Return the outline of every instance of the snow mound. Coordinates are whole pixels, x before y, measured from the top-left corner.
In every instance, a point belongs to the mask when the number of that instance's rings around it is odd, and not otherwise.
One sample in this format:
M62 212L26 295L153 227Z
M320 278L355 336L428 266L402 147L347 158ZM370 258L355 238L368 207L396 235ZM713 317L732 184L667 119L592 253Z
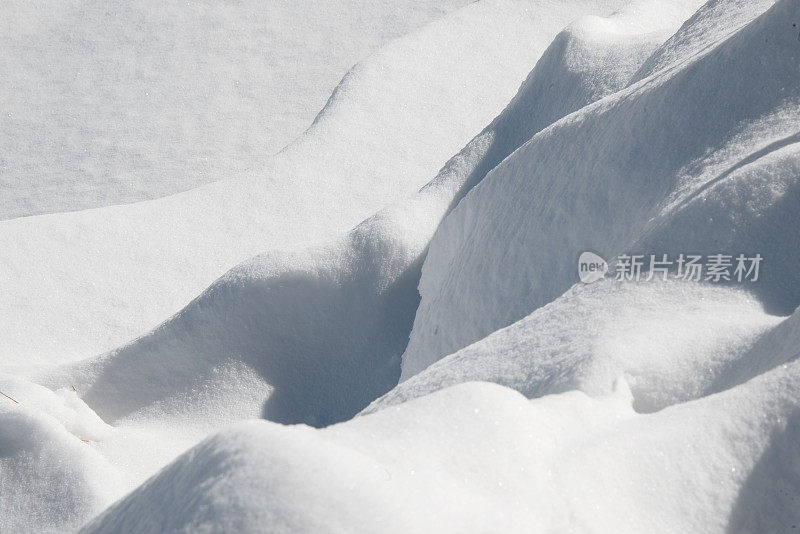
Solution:
M124 490L123 482L119 474L90 443L106 435L109 429L72 391L51 391L6 375L0 375L0 462L0 532L54 532L75 529L89 517L109 505Z
M426 204L420 200L416 210L388 209L359 226L345 238L328 245L263 254L233 269L173 318L149 334L105 356L78 364L66 371L57 367L53 385L72 383L85 392L84 398L106 421L141 418L149 412L182 416L187 420L226 421L262 416L271 420L323 426L349 418L398 382L400 363L418 302L417 286L422 253L440 216L436 211L425 226L422 208L447 205L447 200L434 197ZM238 386L228 394L225 390L230 383Z
M624 376L631 389L637 411L649 412L719 391L718 384L729 379L730 367L738 364L748 351L754 350L760 336L782 322L781 318L768 315L751 295L738 290L679 281L627 283L607 280L593 285L574 287L562 296L523 319L439 361L401 384L369 407L368 413L412 399L455 384L471 381L489 381L513 388L530 398L577 389L593 396L609 395L618 376Z
M641 64L666 38L691 11L697 1L675 2L646 1L627 4L608 17L586 15L573 22L558 34L544 52L514 98L497 117L441 170L434 183L451 182L460 187L452 202L453 206L492 169L535 134L563 117L624 87L631 76Z
M207 439L87 525L81 532L138 532L257 531L270 524L270 530L337 532L478 531L543 532L555 529L588 532L718 532L786 531L800 516L788 499L800 489L800 473L796 468L800 431L796 391L800 384L800 366L795 362L721 394L646 415L636 415L623 381L611 396L594 400L577 391L530 401L512 390L489 384L462 384L384 411L320 430L253 421Z
M726 372L716 379L712 387L712 391L721 391L733 387L769 370L796 360L800 357L800 309L791 316L759 337L746 353L730 363Z
M453 203L492 166L519 146L525 139L557 118L623 86L641 62L667 37L665 33L638 32L680 22L660 16L645 24L641 9L635 24L627 20L631 7L608 18L584 17L556 37L507 109L445 166L438 176L415 196L368 219L345 237L328 245L272 252L247 261L231 271L172 319L148 335L104 357L78 365L63 376L39 380L55 387L73 383L86 392L85 399L105 420L140 419L158 411L186 420L226 420L262 416L273 421L323 426L350 418L397 383L401 359L420 298L416 290L425 250L439 222ZM241 384L236 392L222 393L229 382ZM566 79L564 86L553 88L550 79ZM335 109L340 96L333 95L329 108ZM647 4L654 10L660 3Z
M0 530L112 532L496 532L784 532L799 524L800 469L800 279L800 189L798 0L762 1L574 0L559 2L480 0L386 46L346 74L309 130L256 173L140 204L0 222L0 360L0 418ZM758 282L693 283L676 277L627 283L611 279L622 254L762 254ZM586 250L610 260L610 275L591 284L578 283L578 257Z
M408 196L435 176L438 169L496 116L514 95L524 77L558 31L581 14L596 12L607 13L622 4L622 0L600 2L573 0L554 10L537 2L486 0L470 5L388 45L354 67L342 81L310 129L257 172L157 200L72 213L23 218L0 222L0 283L5 289L0 304L0 354L6 363L19 363L75 360L108 351L144 333L171 317L230 268L259 253L300 243L324 242L338 237L380 209Z
M668 40L652 55L646 61L632 79L633 84L659 71L677 67L683 62L704 52L711 43L717 43L732 35L772 6L775 0L710 0L694 13L672 37Z
M421 302L403 361L403 380L410 377L437 360L516 321L562 294L577 281L577 259L583 251L593 251L610 260L620 253L757 253L764 248L764 273L753 288L768 312L788 315L800 302L796 272L797 236L791 229L796 220L797 125L800 96L797 33L789 21L798 19L797 3L783 0L725 40L707 42L703 54L694 54L691 46L675 68L663 70L565 118L542 131L489 173L443 222L432 241L420 283Z

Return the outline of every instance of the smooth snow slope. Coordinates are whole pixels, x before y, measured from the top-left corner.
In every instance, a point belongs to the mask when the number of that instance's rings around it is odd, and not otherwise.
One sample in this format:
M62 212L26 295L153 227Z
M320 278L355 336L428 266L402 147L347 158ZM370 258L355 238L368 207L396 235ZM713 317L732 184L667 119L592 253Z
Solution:
M800 518L800 510L791 502L800 491L798 465L800 364L794 361L726 392L647 415L635 414L623 380L611 396L594 400L577 391L530 401L512 390L489 384L463 384L391 409L321 430L253 421L207 439L89 524L82 532L136 532L259 531L266 525L274 532L584 532L588 533L629 532L789 532Z
M574 18L588 12L610 12L621 0L559 2L556 10L549 3L488 0L471 5L389 45L352 69L339 85L311 129L252 176L213 184L159 200L80 212L17 219L0 223L0 344L0 355L5 363L78 359L105 352L143 333L175 313L231 267L263 251L300 242L322 241L344 233L379 209L425 185L451 154L457 151L500 111L555 34Z
M65 0L55 3L38 0L12 0L3 2L0 20L0 137L0 219L147 200L261 168L264 161L305 131L347 69L383 44L467 4L468 0L379 1L355 0L335 1L283 0L229 2L161 0L135 2L84 0Z
M671 3L650 1L627 6L611 18L585 17L558 35L505 111L446 165L436 178L411 199L383 211L358 226L347 237L330 244L292 251L275 251L250 260L231 271L185 309L149 335L103 357L36 379L53 387L77 386L86 402L108 422L149 418L157 411L190 421L238 418L258 416L281 422L301 422L321 426L350 418L397 382L400 364L418 303L419 269L432 234L448 208L489 166L496 163L559 113L564 114L619 87L666 35L662 28L674 30L691 11ZM246 383L230 396L222 396L226 382ZM550 86L553 79L562 79L563 87ZM671 17L659 9L669 4Z
M541 132L489 173L443 222L431 244L420 283L421 303L403 362L404 380L437 360L521 318L560 295L577 280L577 259L583 251L593 251L610 260L620 253L664 254L761 253L764 258L763 274L753 288L768 312L788 315L799 304L797 212L798 125L800 117L800 43L791 21L798 20L798 3L780 2L727 39L705 42L700 54L697 46L676 46L672 39L664 46L686 54L672 66L569 116ZM682 29L687 39L705 39L705 33ZM709 24L703 16L691 20Z

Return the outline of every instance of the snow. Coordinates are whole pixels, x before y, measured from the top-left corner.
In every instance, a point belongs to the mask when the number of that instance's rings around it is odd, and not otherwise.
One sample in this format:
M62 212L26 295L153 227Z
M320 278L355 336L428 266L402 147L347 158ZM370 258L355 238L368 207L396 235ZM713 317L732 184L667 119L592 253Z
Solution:
M576 286L554 301L538 309L525 318L450 355L398 385L390 393L374 402L367 411L371 412L409 400L455 384L471 381L489 381L513 388L530 398L577 389L594 396L609 395L618 376L625 376L630 385L636 411L651 412L719 391L719 383L731 382L731 368L740 365L748 352L754 350L762 335L779 326L784 318L769 315L751 295L740 290L672 280L632 283L606 280L595 284Z
M0 32L1 97L0 142L4 148L0 177L0 219L148 200L260 169L268 158L305 131L349 67L385 44L469 2L465 0L413 1L345 1L273 0L267 3L249 0L231 3L167 1L151 0L137 3L66 0L55 6L46 1L4 1Z
M550 6L503 0L477 2L395 41L355 66L342 80L311 128L284 150L253 173L152 201L70 213L14 219L0 223L0 283L6 289L0 304L0 354L12 362L75 360L108 351L146 332L172 316L229 269L259 253L302 243L320 243L340 236L377 211L409 195L429 181L445 161L486 125L507 103L554 35L578 14L601 9L609 11L623 0L597 3L575 0L554 11Z
M0 405L0 512L0 529L4 532L23 530L31 532L76 529L90 516L100 511L114 500L107 497L110 492L119 492L126 488L117 473L102 455L81 440L100 440L110 428L104 423L71 391L54 392L4 375L0 375L0 390L13 399L3 398L4 402Z
M422 300L403 361L403 380L439 359L519 319L560 295L577 281L575 265L581 253L590 250L609 260L622 253L755 253L763 247L764 265L772 265L755 287L772 313L790 314L800 302L795 265L797 235L789 232L785 239L764 240L764 234L783 235L796 216L793 186L796 182L796 127L798 116L797 32L783 21L794 18L795 3L783 1L727 39L705 41L702 55L693 53L697 45L680 47L688 54L676 64L567 117L539 133L489 173L443 222L430 246L420 284ZM703 40L705 35L682 28L682 33Z
M796 471L798 363L778 368L731 391L645 415L634 413L623 380L611 395L596 400L574 391L531 401L505 387L479 383L462 384L381 412L317 431L301 426L284 427L268 422L248 422L206 440L90 523L83 532L136 532L257 531L265 525L280 532L322 531L327 532L485 531L676 532L779 532L788 530L799 515L788 499L800 489L800 474ZM749 506L736 507L741 498L750 498Z
M0 180L0 209L82 210L0 220L0 532L631 532L787 532L799 525L800 302L798 217L800 4L795 0L745 2L736 0L482 0L468 5L457 1L416 3L148 4L126 7L126 19L111 23L115 9L75 1L43 13L39 5L9 5L20 29L0 38L15 45L0 54L5 64L27 65L0 83L0 95L28 122L3 123L4 160L12 185ZM669 278L633 281L613 279L621 254L713 254L762 254L759 281L717 283ZM145 81L102 62L147 37L126 65L149 72L155 107L121 98ZM37 159L8 139L11 131L23 144L66 136L75 146ZM587 251L610 266L605 278L580 283L577 259ZM17 111L58 97L76 123ZM76 151L97 134L117 148L103 156L91 151L73 167ZM110 177L138 157L136 187L129 189ZM169 144L153 131L173 127L203 136ZM61 59L47 86L29 85L44 73L30 67ZM145 113L112 136L113 113ZM64 81L79 67L111 85ZM230 94L231 68L249 85L247 98ZM211 129L191 118L221 112ZM184 164L212 145L201 168ZM71 43L68 47L43 46L44 36ZM30 99L7 88L28 82ZM82 18L75 29L50 24ZM256 83L280 80L258 95ZM218 77L194 70L199 60ZM12 52L33 43L30 57ZM101 203L150 199L116 207Z
M419 302L416 287L427 244L448 207L470 182L480 178L480 169L514 150L531 125L518 123L534 107L536 118L557 108L534 98L544 93L553 98L562 92L549 92L542 84L541 65L552 61L543 58L507 109L443 168L437 177L416 195L371 217L344 237L326 245L271 252L245 262L224 276L182 311L149 334L105 356L37 379L54 387L77 386L105 420L139 419L156 410L184 421L238 419L262 415L275 421L321 426L348 419L397 383L401 359ZM569 97L564 106L575 109L598 95L610 92L621 77L609 63L632 74L638 63L608 60L601 72L590 70L591 62L575 62L570 80L586 89ZM638 49L641 62L656 45L649 33L644 45L626 43L621 52L618 46L603 48L602 58L615 53L627 59ZM569 57L586 57L586 49L562 32L559 37L573 52ZM581 32L582 27L598 23L596 19L583 19L569 28L570 34ZM227 392L226 384L239 383L237 390ZM559 44L558 58L564 57ZM625 17L624 10L614 20Z

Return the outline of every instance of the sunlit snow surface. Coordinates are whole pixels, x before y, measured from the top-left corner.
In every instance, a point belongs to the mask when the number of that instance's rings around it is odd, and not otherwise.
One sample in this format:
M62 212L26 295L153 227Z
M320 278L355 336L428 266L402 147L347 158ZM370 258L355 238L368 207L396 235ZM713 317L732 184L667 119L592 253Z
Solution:
M0 219L89 208L151 199L262 168L266 160L302 133L310 124L344 74L358 60L389 41L466 4L469 0L243 0L220 2L209 0L148 0L133 2L118 0L4 0L0 20L0 146L4 147L0 162Z
M640 532L779 533L800 530L800 229L800 2L796 0L593 0L539 1L482 0L475 3L314 4L220 5L176 9L173 18L153 17L156 8L68 4L43 16L38 4L8 6L20 23L2 38L16 45L1 51L3 65L27 65L0 84L12 115L58 95L57 85L80 66L117 83L70 93L84 104L68 117L88 127L76 133L58 114L2 123L0 207L18 210L22 196L70 209L100 204L68 204L73 185L114 202L139 199L111 176L139 150L149 154L140 170L161 184L147 191L150 198L223 177L229 179L149 202L0 221L0 532L84 531L89 532ZM759 281L721 283L668 279L579 283L577 259L586 250L611 261L623 254L762 254ZM107 115L115 91L145 82L152 50L160 50L160 72L151 81L165 97L140 124L129 116L107 141L118 145L113 159L90 151L74 166L59 152L25 162L37 127L42 150L60 136L77 146L119 126ZM198 144L136 146L155 127L195 128L189 112L168 98L198 98L208 90L238 110L203 133L213 167L247 167L247 173L192 181L185 158ZM273 95L231 96L225 87L232 68L252 81L278 75L235 53L237 46L261 54L277 68L291 55L309 93L273 84ZM272 17L263 25L276 36L269 56L252 34L266 11L318 9L295 33ZM33 74L42 59L13 52L49 36L74 43L83 56L35 46L64 60L58 68ZM126 58L131 72L108 73L100 51L154 35ZM180 83L192 66L165 71L181 53L204 63L217 76L187 88ZM345 48L317 57L327 38L309 29L333 11L327 31L354 35ZM360 58L325 102L316 82ZM269 139L288 148L244 155L236 138ZM273 130L238 114L251 105L277 115ZM60 20L89 30L112 18L93 44L80 30L42 25ZM20 94L14 84L38 75L56 84ZM298 109L323 109L299 138ZM192 19L205 24L185 34L169 31ZM191 51L184 37L216 36Z

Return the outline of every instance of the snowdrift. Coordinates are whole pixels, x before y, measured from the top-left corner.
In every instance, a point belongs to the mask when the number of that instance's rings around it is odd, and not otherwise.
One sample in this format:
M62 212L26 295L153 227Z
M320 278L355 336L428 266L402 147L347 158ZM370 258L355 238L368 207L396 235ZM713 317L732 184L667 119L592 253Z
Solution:
M790 21L797 19L797 2L780 2L731 36L702 44L677 46L672 39L665 44L670 52L655 52L655 56L686 53L673 65L565 118L541 132L490 172L443 222L431 244L420 283L421 302L402 365L405 380L437 360L521 318L557 297L577 281L577 257L590 250L609 260L620 254L760 253L764 259L764 274L752 288L770 313L789 315L800 302L796 267L798 258L797 212L798 118L800 95L797 34ZM694 21L710 24L708 17L693 17L681 31L682 40L706 40L706 33L690 29Z
M670 405L701 397L756 376L757 371L744 375L735 369L743 366L745 361L770 361L774 365L762 366L762 372L774 366L776 357L763 358L747 355L775 335L773 331L782 331L784 319L767 314L753 296L738 290L679 281L626 283L607 280L593 285L573 287L562 296L519 321L441 360L402 383L384 397L375 401L366 412L372 412L461 382L488 381L511 387L530 398L577 389L593 396L609 395L618 376L625 376L629 383L637 412L653 412ZM770 348L761 350L771 354L775 346L770 342Z
M417 287L421 265L431 236L448 209L490 168L548 123L619 88L668 34L653 29L680 23L679 10L673 6L671 19L656 9L662 3L649 3L650 12L627 7L610 18L584 17L558 35L507 108L440 171L439 175L415 196L368 219L344 238L327 245L267 253L233 269L180 313L150 334L105 356L37 379L53 387L76 386L105 421L142 417L155 410L186 420L225 420L262 416L274 421L322 426L350 418L397 383L403 353L419 301ZM225 383L248 384L227 395ZM563 79L563 87L552 87L552 79ZM638 13L634 23L629 20L632 12Z
M800 79L800 5L795 1L587 1L553 2L482 0L391 43L347 73L307 132L252 175L145 203L0 222L0 328L0 531L167 532L229 531L336 532L784 532L799 524L800 316L798 210ZM622 254L720 253L763 255L758 283L706 283L678 279L626 282L611 279ZM590 250L609 260L612 273L593 284L578 283L578 256Z
M800 385L800 368L795 361L727 392L646 415L635 414L623 380L611 396L594 400L577 391L528 401L515 391L492 384L462 384L382 412L320 430L253 421L210 438L181 457L85 527L82 532L134 532L257 531L268 525L272 531L301 532L513 531L662 532L786 532L800 519L797 507L790 502L800 488L796 462L799 438L797 389Z
M470 5L384 47L354 67L342 80L310 129L274 158L247 175L153 201L72 213L23 218L0 222L0 283L5 289L0 304L0 352L5 362L70 361L103 353L147 332L176 313L230 268L264 251L301 243L320 243L337 238L380 209L410 195L436 175L439 168L502 110L553 37L568 23L584 13L609 12L624 2L577 0L563 3L558 10L533 2L488 0Z
M38 532L73 530L114 501L108 494L117 494L127 488L119 474L99 451L87 446L88 440L98 440L106 436L110 427L101 421L72 391L64 390L56 392L4 375L0 375L0 389L3 393L3 402L0 406L0 531L7 532L17 531Z

